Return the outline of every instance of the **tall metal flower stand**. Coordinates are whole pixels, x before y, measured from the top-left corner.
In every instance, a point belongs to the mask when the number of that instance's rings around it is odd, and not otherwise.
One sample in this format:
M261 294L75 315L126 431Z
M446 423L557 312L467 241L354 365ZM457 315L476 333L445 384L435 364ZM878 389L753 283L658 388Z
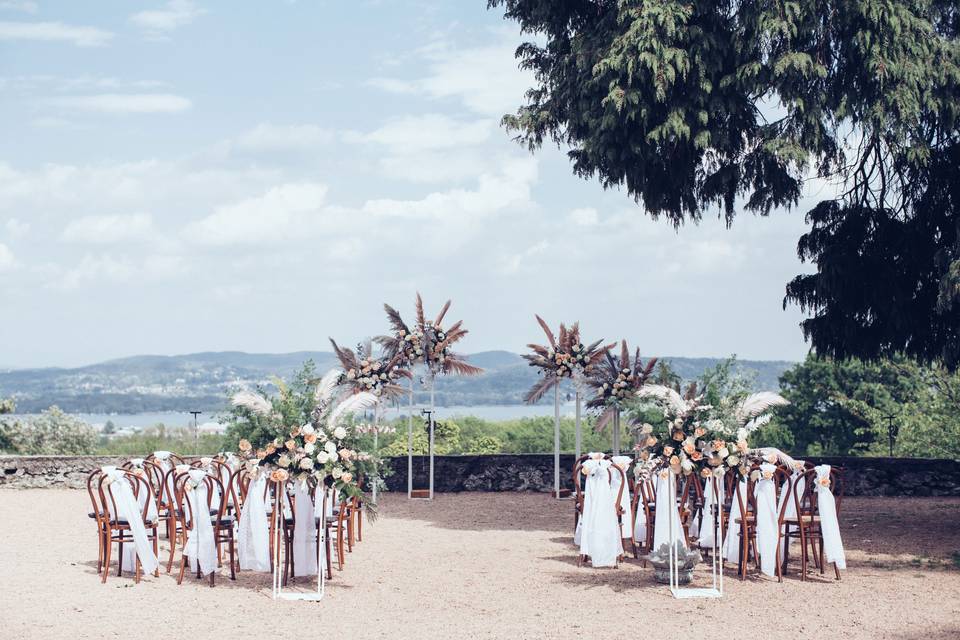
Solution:
M612 422L612 449L614 455L619 455L620 453L621 442L620 409L616 408L614 411Z
M275 509L273 514L274 522L273 569L273 585L272 596L274 600L279 599L297 601L319 601L323 599L325 592L326 528L324 520L327 512L327 491L323 490L321 523L317 530L317 565L318 575L316 591L295 592L283 590L283 568L285 564L285 554L280 551L284 548L283 539L282 504ZM285 483L279 482L274 495L279 495L285 489Z
M432 500L434 495L434 480L435 462L434 458L435 446L434 410L435 400L434 388L435 384L435 372L430 372L428 379L430 398L430 409L421 411L428 416L428 428L429 446L428 450L429 464L429 469L428 473L429 479L428 489L413 489L413 413L415 409L414 398L414 385L412 377L410 382L409 399L408 430L408 499L427 499Z
M723 575L722 558L720 552L722 548L722 534L720 522L720 511L722 504L717 493L716 482L712 482L711 486L714 493L714 498L711 514L713 520L714 532L713 542L710 555L712 583L710 587L681 587L679 577L680 568L678 558L679 537L683 535L682 528L679 532L674 525L675 519L671 512L668 522L670 590L672 595L677 599L698 598L719 598L723 596ZM677 497L676 474L669 472L668 487L671 509L677 509Z

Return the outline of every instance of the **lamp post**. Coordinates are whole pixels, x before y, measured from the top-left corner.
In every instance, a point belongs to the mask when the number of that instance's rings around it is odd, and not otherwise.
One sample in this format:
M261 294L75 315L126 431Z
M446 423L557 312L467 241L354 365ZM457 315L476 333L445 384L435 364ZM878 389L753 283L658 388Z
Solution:
M202 414L202 411L195 411L193 410L188 412L193 416L195 438L195 442L198 446L199 442L199 436L198 423L197 419L198 415Z
M893 452L896 433L896 428L893 422L895 415L887 415L882 417L888 421L888 432L889 452L889 456L893 457L894 453Z

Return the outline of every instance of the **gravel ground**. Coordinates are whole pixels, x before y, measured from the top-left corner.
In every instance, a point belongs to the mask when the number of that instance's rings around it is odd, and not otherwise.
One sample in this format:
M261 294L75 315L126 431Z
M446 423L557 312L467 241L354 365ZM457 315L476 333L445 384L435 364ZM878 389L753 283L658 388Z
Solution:
M138 586L126 575L101 586L95 572L95 526L85 517L89 504L85 491L0 489L0 631L6 638L222 638L233 637L446 638L560 638L589 633L590 638L644 636L656 638L709 633L742 639L789 635L830 638L960 639L960 573L955 556L960 550L960 499L847 498L840 518L850 566L839 583L827 576L802 583L792 569L782 585L762 577L740 582L729 569L722 600L673 600L666 588L653 582L652 570L630 559L618 569L577 568L572 538L572 504L539 494L441 494L431 503L389 494L382 502L380 520L364 527L364 538L328 586L326 599L319 603L272 601L270 574L242 573L235 583L221 574L214 589L189 577L178 587L173 576L147 577Z

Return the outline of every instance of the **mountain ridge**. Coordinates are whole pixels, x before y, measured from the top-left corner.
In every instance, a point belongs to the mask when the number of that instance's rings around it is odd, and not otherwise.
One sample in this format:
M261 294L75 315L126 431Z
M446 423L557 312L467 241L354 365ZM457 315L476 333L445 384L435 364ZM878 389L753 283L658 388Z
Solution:
M176 355L133 355L77 367L55 367L0 370L0 397L15 397L19 411L34 412L55 404L68 411L95 413L134 413L152 411L180 411L195 408L209 410L223 408L229 389L245 386L270 385L271 375L288 376L307 360L313 360L320 372L337 365L333 352L324 351L297 351L285 353L253 353L241 351L206 351ZM474 378L440 377L437 382L436 392L438 405L518 404L538 375L519 354L505 350L490 350L467 355L470 361L486 369L485 374ZM754 373L756 389L778 389L778 375L796 363L788 361L737 360L741 370ZM692 379L723 359L706 357L663 357L685 381Z

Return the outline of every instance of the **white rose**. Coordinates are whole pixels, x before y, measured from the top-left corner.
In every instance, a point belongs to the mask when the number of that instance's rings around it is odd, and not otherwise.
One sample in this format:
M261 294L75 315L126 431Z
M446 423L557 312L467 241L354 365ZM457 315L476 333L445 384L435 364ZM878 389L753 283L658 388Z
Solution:
M300 468L304 470L308 470L313 468L314 464L312 458L303 458L300 463Z
M693 470L694 466L692 461L688 459L684 459L681 463L681 467L684 472L690 472Z
M337 451L336 445L332 441L327 441L324 446L324 447L328 454L335 455Z
M347 433L344 427L340 426L335 428L333 433L334 437L340 440L344 439L346 437Z
M724 459L728 457L729 456L729 452L728 447L724 446L716 452L717 456Z
M311 454L315 451L316 445L313 443L306 443L304 446L304 450L306 454Z
M326 451L322 451L317 454L317 460L321 465L325 465L329 460L329 455Z
M284 454L279 457L278 461L278 465L285 468L291 464L291 460L288 456Z
M315 430L314 427L310 424L306 424L301 427L301 430L302 434L307 435L313 434Z
M341 467L337 466L331 471L331 475L334 479L338 479L343 475L343 471Z

